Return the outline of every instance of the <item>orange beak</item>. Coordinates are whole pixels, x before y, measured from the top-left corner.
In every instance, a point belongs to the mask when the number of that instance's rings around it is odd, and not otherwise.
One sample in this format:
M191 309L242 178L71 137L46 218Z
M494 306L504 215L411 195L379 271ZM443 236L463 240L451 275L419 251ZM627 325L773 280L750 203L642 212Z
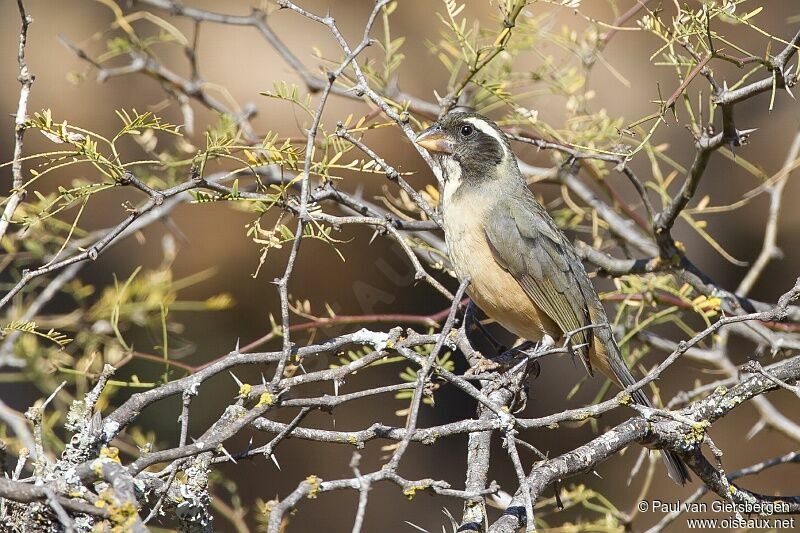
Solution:
M416 136L415 143L432 153L453 154L453 143L437 124Z

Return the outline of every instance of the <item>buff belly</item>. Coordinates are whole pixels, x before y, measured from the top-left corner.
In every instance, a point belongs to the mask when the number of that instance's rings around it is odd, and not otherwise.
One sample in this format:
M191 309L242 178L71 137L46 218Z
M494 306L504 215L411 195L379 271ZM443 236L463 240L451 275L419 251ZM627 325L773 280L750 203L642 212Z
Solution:
M485 236L483 224L488 207L487 196L456 194L448 194L446 190L442 201L448 202L444 210L444 226L449 255L455 272L461 281L469 276L470 282L467 293L484 312L518 337L533 341L541 339L545 333L556 339L561 336L561 331L553 321L538 309L513 277L496 262Z

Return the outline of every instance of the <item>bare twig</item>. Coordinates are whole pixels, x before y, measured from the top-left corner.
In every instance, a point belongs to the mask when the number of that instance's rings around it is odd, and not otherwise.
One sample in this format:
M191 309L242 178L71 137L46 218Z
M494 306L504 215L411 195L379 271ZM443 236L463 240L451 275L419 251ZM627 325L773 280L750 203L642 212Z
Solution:
M15 118L15 139L12 168L12 185L10 194L0 220L0 241L6 233L8 227L19 204L23 200L26 193L22 188L24 181L22 173L22 154L25 126L27 119L27 107L34 76L30 73L25 56L28 29L32 20L26 11L23 0L16 0L21 20L17 58L19 67L19 81L21 86L17 110Z

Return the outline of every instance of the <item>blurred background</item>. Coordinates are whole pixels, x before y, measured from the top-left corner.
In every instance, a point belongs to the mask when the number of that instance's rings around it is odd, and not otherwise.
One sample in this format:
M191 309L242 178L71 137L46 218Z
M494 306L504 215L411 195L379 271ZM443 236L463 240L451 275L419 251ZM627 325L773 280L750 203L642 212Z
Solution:
M184 328L173 333L183 362L197 366L271 331L270 315L279 316L277 291L270 281L284 272L285 251L272 252L256 278L259 252L244 231L253 216L216 203L180 206L170 219L174 227L159 223L115 246L81 271L81 279L102 288L127 277L138 267L155 268L164 261L164 235L172 235L178 248L172 267L175 280L211 268L214 275L180 292L182 300L202 300L219 293L229 293L236 304L227 310L204 313L173 312ZM94 72L59 40L61 36L95 53L103 49L106 36L92 39L114 21L104 4L87 0L30 0L25 3L34 21L29 33L27 62L35 77L28 113L49 108L55 118L109 135L120 129L116 109L156 110L163 119L180 125L183 115L157 81L140 74L96 82ZM449 304L425 284L414 285L412 268L387 238L369 243L371 231L350 228L339 235L344 262L327 244L305 240L289 290L294 298L310 301L314 312L323 314L326 302L340 314L389 313L433 314ZM285 103L258 96L279 81L302 85L302 81L254 29L203 23L198 40L198 67L203 79L226 88L240 105L254 105L258 112L252 122L257 133L272 131L287 137L302 137L308 121ZM661 44L642 32L619 32L602 55L612 69L596 65L587 83L596 94L590 105L629 122L656 111L660 93L664 98L676 88L675 70L654 65L648 58ZM306 476L315 474L326 480L350 475L351 447L324 446L293 439L283 442L276 453L282 470L266 459L221 469L246 505L288 494ZM397 73L399 88L427 101L447 92L447 74L425 45L444 29L435 12L444 12L443 4L426 0L403 0L392 17L392 36L406 36L402 51L407 57ZM768 93L737 107L737 126L759 129L737 154L770 175L781 169L791 140L800 125L800 106L781 90L771 113ZM409 502L396 486L383 484L372 491L364 530L414 531L405 519L433 532L447 522L441 507L460 517L461 502L420 494ZM758 418L750 408L742 408L715 425L710 435L724 451L725 470L730 471L797 448L797 443L765 430L746 442L744 434ZM785 193L777 240L784 256L770 265L751 296L771 303L790 286L800 271L799 209L800 185L791 178ZM15 1L0 2L0 160L9 161L13 150L13 118L18 98L16 54L19 22ZM540 416L592 401L603 380L591 380L569 401L565 396L584 372L566 359L544 361L541 376L533 382L525 416ZM769 198L763 194L734 212L707 216L707 229L734 258L752 262L761 248ZM400 468L407 478L432 477L463 487L467 438L452 438L430 447L413 446ZM270 15L269 24L304 63L316 73L315 46L334 59L339 52L325 28L283 10ZM642 475L627 484L630 471L641 451L637 448L600 466L596 472L565 481L601 491L624 512L636 503ZM290 527L291 531L345 531L351 527L358 495L339 491L302 504ZM405 403L388 399L349 404L332 415L314 412L304 424L321 428L362 429L374 422L401 425L404 419L395 414ZM711 195L713 205L732 204L758 184L756 177L715 153L695 198ZM366 137L370 146L401 171L415 172L408 180L418 189L435 182L422 161L396 129L386 128ZM680 221L674 235L685 243L690 258L725 288L734 289L747 270L727 261ZM584 2L579 16L572 10L540 2L527 9L549 16L551 28L584 31L590 17L609 22L616 16L606 2ZM352 44L360 39L371 0L305 1L301 5L316 14L329 9ZM197 436L225 407L218 398L234 398L237 386L222 376L205 387L192 412L191 431ZM768 6L756 21L765 31L788 40L796 31L800 8L793 0L748 3ZM523 436L551 457L587 441L594 433L590 426L562 427ZM473 416L473 402L446 387L437 392L435 409L425 408L420 425L433 425ZM87 209L81 224L89 229L110 226L124 217L123 201L138 197L126 191L113 191ZM658 130L656 142L670 145L669 155L688 168L694 152L681 106L677 118ZM140 421L161 443L176 443L178 400L164 402L144 413ZM673 367L660 384L666 398L699 380L715 380L699 363L685 361ZM797 488L797 467L784 466L743 482L747 488L779 494ZM539 112L539 119L558 126L565 119L564 98L528 97L524 105ZM42 394L23 383L0 383L0 397L22 411ZM357 101L332 96L323 119L331 127L352 112L359 117L367 108ZM381 194L387 184L380 175L354 175L340 186L370 198ZM739 25L719 29L747 50L766 51L765 36ZM398 368L379 368L344 383L342 391L396 380ZM511 493L516 485L513 470L498 444L490 476ZM696 487L675 488L658 464L653 495L667 501L690 495ZM191 6L234 14L249 14L253 1L190 1ZM494 28L497 8L487 1L472 1L464 13ZM204 128L217 120L213 113L194 103L196 128L187 140L202 147ZM183 77L190 69L179 47L165 47L161 58ZM159 332L131 331L136 348L153 354L160 341ZM539 166L552 166L550 155L520 144L514 148L523 160ZM371 442L363 449L362 472L378 467L384 442ZM136 362L124 368L144 381L157 379L163 367ZM33 131L25 137L26 154L53 149L47 139ZM798 406L784 391L769 396L795 420ZM191 21L156 11L188 36L195 30ZM737 79L743 73L730 64L714 64L719 79ZM623 176L612 172L608 179L633 202L633 192ZM599 431L620 422L628 414L617 410L599 420ZM545 518L553 524L578 520L585 509ZM642 178L652 177L647 159L639 156L632 164ZM662 516L648 513L636 517L635 529L644 529ZM733 344L736 363L752 356L752 346ZM51 175L46 187L68 183L74 176L64 172ZM523 72L540 59L532 55L520 57L514 68ZM559 196L559 186L544 184L536 190L546 198ZM252 383L259 381L259 369L244 369L236 375ZM0 168L0 186L7 191L11 180L9 166ZM566 52L550 48L546 52L567 62L576 60ZM698 78L690 93L708 92L704 80ZM131 142L122 158L142 157ZM68 302L55 301L49 313L64 312ZM218 518L218 531L232 531L230 523ZM246 444L244 436L227 448L235 451ZM453 291L457 284L446 276L439 276ZM633 2L620 0L617 8L627 10ZM465 361L456 354L457 369L465 370ZM87 74L75 83L70 73ZM269 436L255 435L257 445ZM142 9L122 3L126 11Z

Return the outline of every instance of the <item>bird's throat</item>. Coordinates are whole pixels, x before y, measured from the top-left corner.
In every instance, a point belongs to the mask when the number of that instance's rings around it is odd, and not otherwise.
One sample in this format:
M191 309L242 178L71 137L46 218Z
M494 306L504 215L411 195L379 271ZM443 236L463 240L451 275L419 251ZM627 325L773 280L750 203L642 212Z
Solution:
M441 161L443 183L442 198L442 208L445 209L452 204L463 182L461 165L453 157L444 157Z

